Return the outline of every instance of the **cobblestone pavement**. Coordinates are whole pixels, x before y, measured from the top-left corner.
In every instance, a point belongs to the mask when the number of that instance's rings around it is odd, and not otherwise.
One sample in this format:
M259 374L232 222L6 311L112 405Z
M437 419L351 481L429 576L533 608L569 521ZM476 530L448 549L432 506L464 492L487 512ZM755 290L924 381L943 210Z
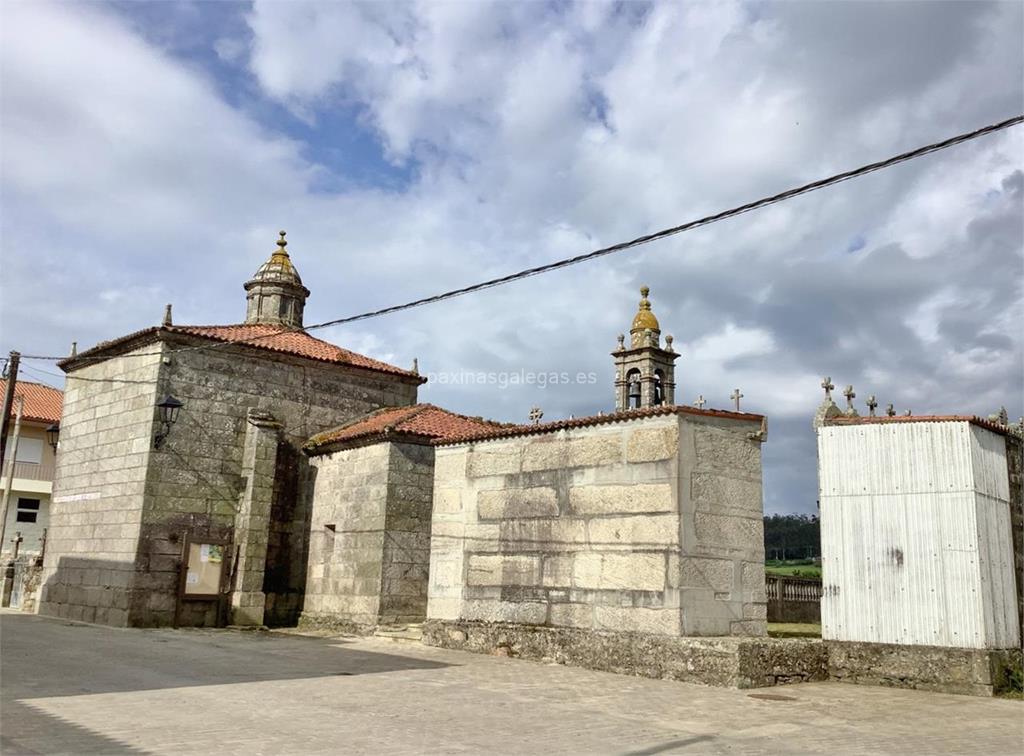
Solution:
M316 638L266 633L190 630L120 630L3 612L0 619L2 713L0 747L4 754L39 753L283 754L334 753L484 753L657 754L954 753L1019 754L1024 737L1024 703L827 683L747 691L727 690L435 649L383 639Z

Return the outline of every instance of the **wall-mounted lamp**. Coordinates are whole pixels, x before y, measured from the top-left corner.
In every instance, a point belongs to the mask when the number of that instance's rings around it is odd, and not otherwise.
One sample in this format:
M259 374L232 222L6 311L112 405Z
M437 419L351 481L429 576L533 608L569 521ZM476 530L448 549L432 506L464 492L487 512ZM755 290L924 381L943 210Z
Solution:
M47 440L52 449L56 453L58 445L60 428L59 423L53 423L46 428L46 434Z
M168 393L156 406L160 411L161 429L154 438L154 448L159 449L169 434L171 427L176 422L180 410L183 406L183 403Z

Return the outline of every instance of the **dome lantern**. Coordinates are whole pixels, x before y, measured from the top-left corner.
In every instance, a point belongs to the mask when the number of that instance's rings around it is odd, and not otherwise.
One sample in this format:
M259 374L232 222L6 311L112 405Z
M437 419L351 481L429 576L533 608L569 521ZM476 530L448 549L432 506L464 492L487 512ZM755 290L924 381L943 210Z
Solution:
M302 329L304 305L310 292L302 283L301 279L287 252L286 232L282 230L276 243L278 247L244 286L247 293L247 311L245 323L258 323L275 324Z

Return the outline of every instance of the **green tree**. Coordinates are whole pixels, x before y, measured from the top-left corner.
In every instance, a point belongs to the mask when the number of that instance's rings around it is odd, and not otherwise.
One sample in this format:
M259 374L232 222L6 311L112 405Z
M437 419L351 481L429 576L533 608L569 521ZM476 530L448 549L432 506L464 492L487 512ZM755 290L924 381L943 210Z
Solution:
M786 514L788 515L769 515L764 517L764 533L766 558L783 560L811 558L820 556L820 527L818 517L813 515Z

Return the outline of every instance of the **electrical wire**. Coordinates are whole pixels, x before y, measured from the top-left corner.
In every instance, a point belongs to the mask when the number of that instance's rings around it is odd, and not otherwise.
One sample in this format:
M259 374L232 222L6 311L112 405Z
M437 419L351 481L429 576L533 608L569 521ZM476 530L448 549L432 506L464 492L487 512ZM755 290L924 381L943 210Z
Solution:
M769 206L943 150L1024 123L1024 114L1014 117L849 170L678 225L609 246L578 255L401 304L313 324L301 330L309 331L370 319L436 303L561 269L627 250ZM172 350L173 353L216 349L232 345L250 343L289 332L295 329L282 328L276 331L247 338ZM70 358L66 356L22 355L22 359L61 361ZM125 357L157 356L164 352L146 352L121 355ZM77 357L80 361L109 359L105 356Z
M69 374L60 374L52 373L38 369L33 366L22 364L21 368L33 374L39 380L52 388L57 388L47 383L43 376L47 376L62 380L71 380L87 382L106 383L116 383L129 384L148 385L153 383L155 379L136 379L114 378L94 378Z

